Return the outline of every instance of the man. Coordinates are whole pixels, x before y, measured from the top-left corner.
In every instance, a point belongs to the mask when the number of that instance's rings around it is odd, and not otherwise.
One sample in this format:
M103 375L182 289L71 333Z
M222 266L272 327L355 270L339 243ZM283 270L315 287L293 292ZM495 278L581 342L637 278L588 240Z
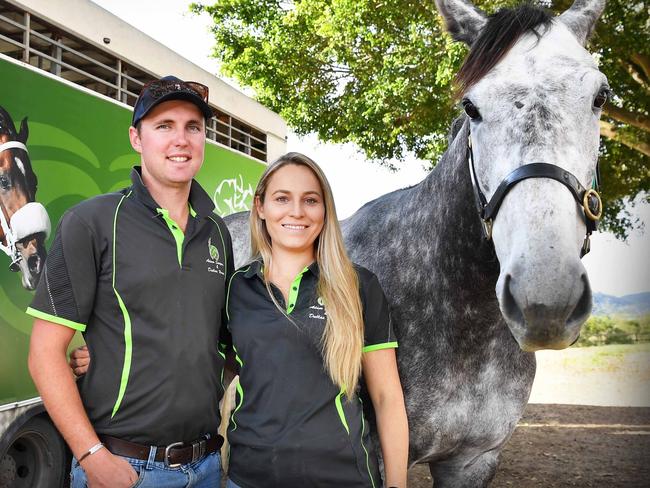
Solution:
M144 86L136 103L129 135L132 147L141 155L141 167L133 167L131 188L92 198L68 210L61 220L36 294L28 313L36 318L31 338L29 368L49 414L73 451L72 486L109 487L154 487L218 487L220 474L218 403L224 391L220 382L223 360L218 349L227 278L233 271L231 239L223 220L213 214L214 203L193 179L204 161L205 121L213 115L207 103L208 89L203 85L168 76ZM65 354L76 329L82 331L93 361L87 374L75 384Z

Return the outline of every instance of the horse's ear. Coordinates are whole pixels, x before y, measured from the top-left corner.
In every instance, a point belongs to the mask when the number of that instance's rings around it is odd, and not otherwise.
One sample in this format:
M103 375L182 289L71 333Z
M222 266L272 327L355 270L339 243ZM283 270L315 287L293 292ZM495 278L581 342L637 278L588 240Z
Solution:
M487 21L486 15L467 0L435 0L437 8L444 20L446 29L455 40L463 42L470 45L476 40Z
M558 17L561 22L565 24L576 37L581 44L585 45L591 34L599 17L605 8L606 0L575 0L572 6Z
M17 135L17 139L24 144L26 143L29 133L29 131L27 123L27 117L24 117L21 122L20 131Z

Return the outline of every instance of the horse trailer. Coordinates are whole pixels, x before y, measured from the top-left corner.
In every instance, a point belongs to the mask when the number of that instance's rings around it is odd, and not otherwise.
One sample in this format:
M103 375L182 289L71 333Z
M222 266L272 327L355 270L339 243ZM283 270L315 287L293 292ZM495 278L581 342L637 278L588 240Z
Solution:
M131 166L140 160L129 144L128 133L132 107L143 84L168 74L208 85L214 117L207 122L205 160L197 179L213 199L218 213L224 215L250 208L254 186L266 163L285 152L286 124L279 116L88 0L1 0L0 5L0 208L0 377L0 487L59 487L66 483L70 453L46 413L28 373L27 360L32 318L25 314L39 278L54 229L66 209L84 199L128 186ZM72 343L76 347L83 342L80 336Z

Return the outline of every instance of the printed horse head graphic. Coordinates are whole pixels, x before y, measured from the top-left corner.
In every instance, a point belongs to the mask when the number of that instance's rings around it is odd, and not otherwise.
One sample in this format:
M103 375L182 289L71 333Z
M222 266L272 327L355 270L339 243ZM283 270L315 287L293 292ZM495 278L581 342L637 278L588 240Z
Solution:
M49 217L43 205L35 201L37 186L37 178L33 170L26 145L28 134L27 117L21 121L19 133L17 132L12 118L4 108L0 106L0 249L9 256L11 262L9 267L13 272L21 271L23 287L31 290L36 287L45 262L46 254L45 241L49 235L51 227Z

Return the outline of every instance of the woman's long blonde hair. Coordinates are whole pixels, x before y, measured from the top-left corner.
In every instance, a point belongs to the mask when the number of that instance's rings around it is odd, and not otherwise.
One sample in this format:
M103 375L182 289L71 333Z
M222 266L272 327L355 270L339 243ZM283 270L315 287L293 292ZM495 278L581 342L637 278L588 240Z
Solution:
M345 249L330 186L322 170L313 160L302 154L295 152L291 152L282 156L267 167L260 179L253 197L263 203L269 182L275 172L286 165L296 165L308 167L317 178L322 189L325 212L323 229L315 242L315 253L320 272L317 290L318 295L322 298L327 314L327 319L321 342L322 352L326 369L333 382L346 392L349 400L356 389L361 372L361 362L364 337L364 327L358 277ZM264 221L260 217L254 204L250 213L251 251L253 258L261 257L264 264L264 277L270 296L278 308L284 313L271 292L268 276L271 267L272 251L272 243Z

